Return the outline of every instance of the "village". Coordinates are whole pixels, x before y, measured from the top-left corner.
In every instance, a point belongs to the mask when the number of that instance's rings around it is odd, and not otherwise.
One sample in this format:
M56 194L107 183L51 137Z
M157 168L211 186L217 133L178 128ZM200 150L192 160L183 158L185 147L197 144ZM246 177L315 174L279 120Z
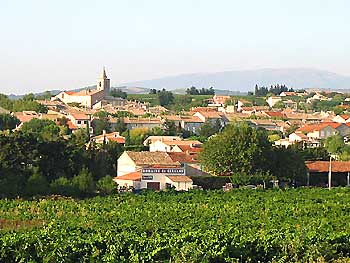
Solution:
M324 146L326 139L339 135L346 144L350 135L350 115L347 111L350 107L350 97L338 92L328 92L312 90L295 91L282 86L270 87L272 91L282 91L278 94L268 93L268 89L256 87L254 93L265 92L264 96L250 95L241 97L217 95L206 95L200 106L194 106L186 110L176 111L169 109L164 105L152 105L146 101L148 94L141 95L139 100L126 98L126 96L113 96L109 79L104 68L97 82L96 89L90 88L77 91L63 91L52 97L35 101L47 109L45 113L25 110L18 112L13 112L3 109L4 113L10 114L19 121L13 131L20 131L22 126L34 119L52 121L58 124L63 124L68 130L65 137L83 130L89 134L89 143L106 144L113 142L125 147L125 151L117 158L115 175L113 179L119 190L133 190L144 189L163 190L171 188L181 191L203 187L194 183L191 178L200 176L207 177L214 174L204 168L197 155L203 150L203 143L231 124L244 123L257 130L263 129L268 133L271 144L275 147L287 148L296 145L306 149L317 149ZM334 184L339 185L349 185L350 163L347 158L340 159L333 155L333 163L328 160L306 160L308 179L306 184L310 185L310 177L332 172L344 178ZM318 112L315 105L332 105ZM226 182L226 188L233 184ZM134 148L130 147L137 144L139 147Z

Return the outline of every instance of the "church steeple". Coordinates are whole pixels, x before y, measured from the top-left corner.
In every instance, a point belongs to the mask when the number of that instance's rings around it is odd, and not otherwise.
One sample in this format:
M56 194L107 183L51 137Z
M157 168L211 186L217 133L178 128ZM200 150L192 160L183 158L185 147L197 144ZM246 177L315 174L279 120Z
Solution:
M105 67L104 66L101 74L98 80L97 86L97 90L104 90L105 92L105 96L107 96L109 94L110 90L110 79L107 78Z
M101 74L100 79L107 79L106 70L105 72L105 67L103 67L103 70Z

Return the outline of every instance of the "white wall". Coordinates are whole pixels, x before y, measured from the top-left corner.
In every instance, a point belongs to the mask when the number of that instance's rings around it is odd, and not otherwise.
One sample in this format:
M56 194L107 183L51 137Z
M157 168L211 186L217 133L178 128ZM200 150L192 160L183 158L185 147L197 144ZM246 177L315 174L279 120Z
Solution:
M137 166L127 154L125 151L119 158L117 162L117 176L121 176L129 173L134 172L137 170Z

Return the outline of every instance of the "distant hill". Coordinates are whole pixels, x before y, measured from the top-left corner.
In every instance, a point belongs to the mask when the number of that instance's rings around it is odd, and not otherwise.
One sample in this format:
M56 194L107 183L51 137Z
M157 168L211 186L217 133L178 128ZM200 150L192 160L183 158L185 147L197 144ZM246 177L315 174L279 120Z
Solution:
M246 92L249 91L253 91L256 84L260 86L268 86L276 84L284 84L295 89L305 89L314 88L330 90L345 89L350 89L350 77L322 70L302 68L290 68L288 69L265 69L255 70L231 71L208 73L185 74L135 82L123 83L123 86L132 87L137 87L161 89L165 88L169 90L185 89L191 86L194 86L198 88L207 88L212 86L216 89L222 90Z

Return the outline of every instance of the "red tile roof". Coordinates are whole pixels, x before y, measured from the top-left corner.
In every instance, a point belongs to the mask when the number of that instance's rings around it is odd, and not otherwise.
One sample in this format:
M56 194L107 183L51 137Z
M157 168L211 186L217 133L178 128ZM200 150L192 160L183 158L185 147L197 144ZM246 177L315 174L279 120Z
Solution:
M74 119L79 120L89 120L89 116L83 113L70 113L70 114Z
M68 127L70 130L74 130L78 129L77 126L76 126L69 120L68 122L67 120Z
M137 181L141 181L141 171L138 171L130 173L124 175L115 177L114 179L117 180L128 180Z
M166 176L173 182L192 182L192 179L187 176L181 175L176 175L174 176Z
M168 153L170 157L174 162L178 162L182 164L185 163L199 163L197 154L189 154L185 152L171 152L169 153Z
M322 173L329 172L329 165L330 165L329 161L310 161L305 163L310 173L311 172L315 172ZM331 163L332 168L332 172L342 172L340 173L346 172L350 172L350 161L345 162L339 161L332 161L332 165Z
M266 111L264 112L267 116L272 117L286 118L287 116L285 114L280 111Z
M313 124L308 124L301 127L297 129L297 131L304 132L309 132L318 131L323 129L328 126L329 126L335 129L342 125L341 123L331 122L321 122L323 123Z
M348 120L350 117L350 115L346 114L343 114L338 116L342 117L344 120Z

